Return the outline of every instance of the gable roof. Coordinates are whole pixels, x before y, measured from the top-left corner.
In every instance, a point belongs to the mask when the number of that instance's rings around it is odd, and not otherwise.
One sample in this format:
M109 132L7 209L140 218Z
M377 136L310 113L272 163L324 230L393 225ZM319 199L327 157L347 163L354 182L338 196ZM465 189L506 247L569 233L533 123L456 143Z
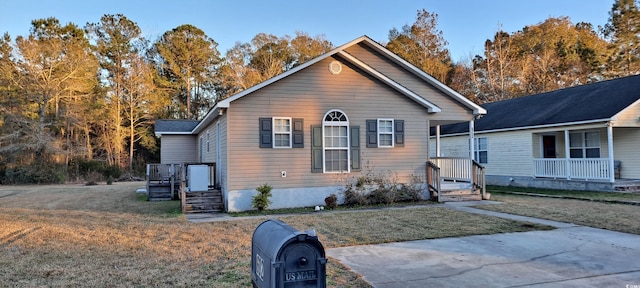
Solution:
M611 121L620 112L634 103L640 101L640 75L636 75L567 88L513 99L490 103L482 105L489 113L474 122L474 131L514 130L534 127ZM470 130L467 122L441 126L441 135L462 133L466 133Z
M221 115L221 110L225 109L230 107L231 102L248 95L310 66L334 55L338 55L389 86L404 95L426 108L431 113L436 113L442 111L439 107L423 97L410 90L356 58L347 53L346 49L356 44L363 43L420 78L454 100L473 111L473 115L481 115L486 114L486 110L418 68L401 58L367 36L362 36L354 40L285 72L219 102L214 106L197 126L193 129L192 133L198 133L219 115Z
M155 125L155 135L159 136L163 134L191 134L192 130L200 123L200 121L194 120L156 120Z

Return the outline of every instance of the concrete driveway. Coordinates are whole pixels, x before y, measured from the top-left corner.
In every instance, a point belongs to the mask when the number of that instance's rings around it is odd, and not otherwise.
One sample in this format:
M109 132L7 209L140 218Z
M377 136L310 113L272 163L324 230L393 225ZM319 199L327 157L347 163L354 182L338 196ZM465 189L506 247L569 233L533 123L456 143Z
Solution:
M557 230L474 236L348 247L328 249L326 253L349 267L375 287L607 287L640 288L640 236L558 222L475 209L467 206L479 204L458 202L444 205L451 208L475 213L545 224L555 226Z

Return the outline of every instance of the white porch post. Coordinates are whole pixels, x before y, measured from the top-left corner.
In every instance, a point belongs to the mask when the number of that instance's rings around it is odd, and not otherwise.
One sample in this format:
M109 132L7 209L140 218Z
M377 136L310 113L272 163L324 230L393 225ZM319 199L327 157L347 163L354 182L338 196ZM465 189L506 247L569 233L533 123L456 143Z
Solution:
M440 125L436 125L435 131L436 133L436 157L441 157L441 152L440 135L440 131L441 126Z
M565 141L565 163L566 167L565 171L566 173L566 177L569 181L571 179L570 150L570 136L569 131L565 129L564 131Z
M469 123L469 135L470 153L470 158L474 160L475 155L474 138L474 120L471 120Z
M608 150L609 162L609 182L615 182L614 160L613 143L613 131L612 122L608 122L607 127Z
M469 121L469 134L470 152L470 156L471 162L473 162L473 160L475 160L474 133L475 133L474 120ZM473 186L473 177L474 179L473 172L473 163L472 163L471 163L469 167L469 174L471 178L470 181Z

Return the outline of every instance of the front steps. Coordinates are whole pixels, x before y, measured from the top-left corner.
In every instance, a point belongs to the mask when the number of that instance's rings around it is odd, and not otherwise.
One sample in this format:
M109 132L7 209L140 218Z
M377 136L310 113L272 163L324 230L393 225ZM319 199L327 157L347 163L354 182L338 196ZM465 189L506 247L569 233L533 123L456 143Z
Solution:
M466 201L478 201L482 200L482 195L479 193L474 193L472 189L472 184L465 182L442 182L440 187L441 191L440 196L437 202L443 202Z
M185 205L183 213L187 214L200 213L207 213L220 212L224 210L224 206L222 198L221 190L210 190L208 191L194 191L185 193Z

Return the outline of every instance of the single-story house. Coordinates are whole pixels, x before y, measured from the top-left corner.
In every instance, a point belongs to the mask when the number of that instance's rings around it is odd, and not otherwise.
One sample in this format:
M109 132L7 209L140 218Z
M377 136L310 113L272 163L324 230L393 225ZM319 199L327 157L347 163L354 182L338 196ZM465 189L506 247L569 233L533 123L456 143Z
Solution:
M470 125L457 124L435 127L430 142L432 156L447 157L472 156L486 168L487 184L582 190L631 190L639 187L640 171L640 75L636 75L507 100L481 105L488 111L487 115L473 122L473 135L469 135ZM473 145L469 145L469 139L473 139Z
M324 204L324 199L360 177L372 173L393 173L399 183L409 183L415 176L425 180L429 157L429 131L431 126L471 121L486 113L484 109L391 52L365 35L273 78L218 102L201 121L183 121L161 120L156 123L155 130L161 141L161 163L208 163L215 166L215 181L210 186L220 187L226 211L252 210L252 196L256 194L256 188L266 183L273 187L270 208L305 207Z

